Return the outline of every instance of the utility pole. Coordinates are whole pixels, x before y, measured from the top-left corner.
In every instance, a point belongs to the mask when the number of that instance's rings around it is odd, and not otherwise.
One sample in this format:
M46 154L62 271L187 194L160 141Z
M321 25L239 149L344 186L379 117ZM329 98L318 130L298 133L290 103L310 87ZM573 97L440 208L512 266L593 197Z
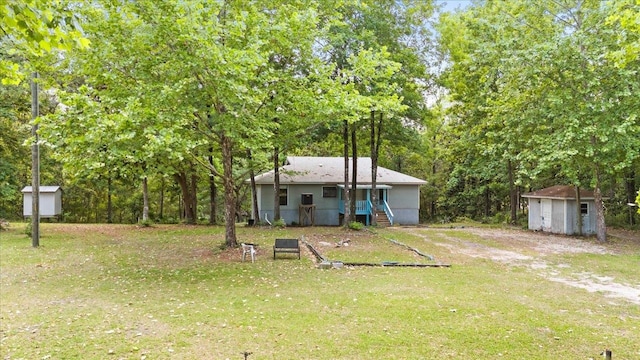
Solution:
M39 247L40 229L40 211L39 207L40 183L39 144L37 119L39 115L38 86L37 81L39 73L35 72L32 75L31 87L32 97L31 109L32 107L32 136L33 140L32 149L32 247Z

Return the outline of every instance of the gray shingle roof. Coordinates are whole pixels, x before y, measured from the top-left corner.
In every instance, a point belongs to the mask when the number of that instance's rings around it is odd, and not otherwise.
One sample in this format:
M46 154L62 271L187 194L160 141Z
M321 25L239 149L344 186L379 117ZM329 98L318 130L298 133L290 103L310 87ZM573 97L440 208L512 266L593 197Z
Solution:
M284 166L280 170L280 184L339 184L344 182L344 158L340 157L302 157L292 156L287 158ZM377 184L398 185L421 185L426 184L426 181L395 171L378 166L377 175ZM361 156L358 160L357 180L359 184L371 184L371 158ZM272 169L271 171L256 176L256 184L273 184L274 180L274 173ZM349 178L351 181L351 158L349 164L350 171Z

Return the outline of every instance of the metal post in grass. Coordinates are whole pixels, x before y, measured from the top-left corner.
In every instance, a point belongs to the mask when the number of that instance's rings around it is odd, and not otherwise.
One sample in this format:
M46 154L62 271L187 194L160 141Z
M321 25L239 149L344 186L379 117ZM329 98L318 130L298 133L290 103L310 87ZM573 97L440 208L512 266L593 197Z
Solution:
M38 134L38 128L37 119L39 115L38 86L37 81L38 75L39 74L35 71L32 75L31 87L32 97L31 107L32 109L32 142L32 199L32 229L31 233L32 237L32 247L39 247L39 240L40 236L39 232L40 218L39 197L40 189L40 174Z

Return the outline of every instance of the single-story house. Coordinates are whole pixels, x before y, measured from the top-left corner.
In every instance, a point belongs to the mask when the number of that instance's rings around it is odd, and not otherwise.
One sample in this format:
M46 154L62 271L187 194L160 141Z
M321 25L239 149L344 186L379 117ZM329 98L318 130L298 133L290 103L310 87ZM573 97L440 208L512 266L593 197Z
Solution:
M292 156L287 158L283 166L279 169L280 175L279 201L281 218L288 224L296 223L302 225L309 224L335 226L340 225L345 213L343 196L344 184L344 157L300 157ZM371 158L360 157L357 164L356 205L356 215L358 220L369 225L374 215L379 223L414 225L419 223L420 188L426 181L379 166L377 170L376 190L377 194L377 204L372 204ZM274 221L274 170L256 176L257 203L262 220ZM349 164L349 182L351 179L351 158ZM353 184L348 185L353 190Z
M578 216L575 186L558 185L523 194L522 197L528 198L528 229L535 230L568 235L577 234ZM589 190L580 189L580 216L582 216L582 234L594 234L596 231L596 215L595 207L594 192Z
M39 186L39 212L41 218L50 218L62 215L62 190L60 186ZM32 216L33 194L33 190L32 186L27 186L22 189L23 197L23 216L28 217Z

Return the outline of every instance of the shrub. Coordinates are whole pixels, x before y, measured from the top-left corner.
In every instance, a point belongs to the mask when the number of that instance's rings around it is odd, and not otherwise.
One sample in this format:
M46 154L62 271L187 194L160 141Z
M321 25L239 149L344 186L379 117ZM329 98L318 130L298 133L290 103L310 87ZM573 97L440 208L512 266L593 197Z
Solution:
M139 221L139 225L142 227L150 227L154 224L152 220L148 219L146 220Z
M528 216L526 215L519 215L517 221L517 226L521 227L523 229L528 229Z
M28 221L24 231L28 238L32 237L32 221Z
M491 216L482 218L481 221L484 224L508 224L510 220L510 214L508 213L503 212L499 212Z
M365 225L360 222L354 221L348 224L349 229L359 231L363 229Z
M605 222L607 226L616 227L627 229L635 229L630 223L631 222L630 217L630 213L628 209L624 209L628 211L612 214L610 213L605 215ZM637 218L637 216L634 217Z
M476 222L472 219L468 217L464 216L458 216L455 220L455 222L460 223L473 223Z
M439 220L440 223L445 224L445 223L449 223L451 222L451 218L449 216L445 215L446 216L442 216Z
M280 219L273 221L272 226L276 228L284 228L286 227L286 223L281 217Z

